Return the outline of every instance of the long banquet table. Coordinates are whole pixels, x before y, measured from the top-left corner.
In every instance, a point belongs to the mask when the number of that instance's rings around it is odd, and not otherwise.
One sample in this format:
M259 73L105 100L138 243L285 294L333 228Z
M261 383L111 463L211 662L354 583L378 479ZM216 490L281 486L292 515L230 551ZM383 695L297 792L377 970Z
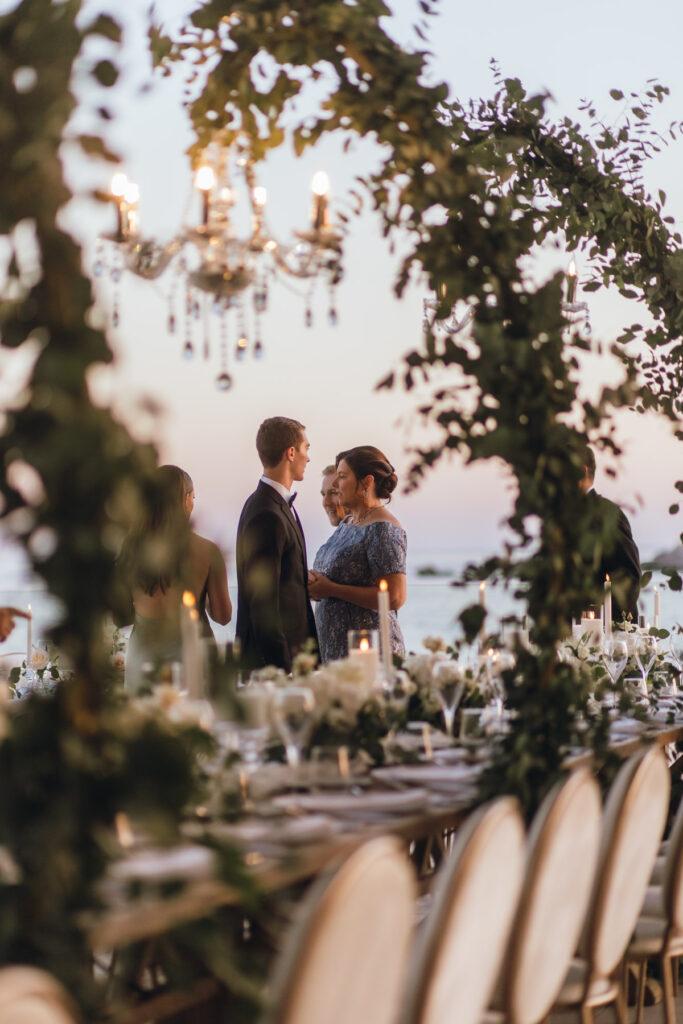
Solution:
M444 839L456 829L475 804L471 790L463 792L455 789L451 799L442 792L436 807L426 801L419 809L406 813L381 813L374 822L343 818L341 827L333 834L294 846L278 847L276 824L272 843L256 843L243 843L244 861L258 889L263 892L274 892L312 878L328 865L341 858L372 836L390 833L405 841L406 848L419 849L420 861L418 870L426 864L432 851L444 850ZM207 916L222 907L239 903L241 895L215 878L207 876L191 878L178 894L170 898L152 895L121 906L112 906L104 912L84 922L92 949L118 948L158 936L183 923ZM683 720L672 724L654 726L612 742L611 749L620 756L628 757L646 743L654 742L664 747L683 739ZM589 750L574 754L566 759L568 769L590 763L592 755ZM205 827L211 835L211 826L196 823L188 825L188 838L200 840ZM305 816L294 800L292 809L297 816ZM227 828L226 839L232 834Z

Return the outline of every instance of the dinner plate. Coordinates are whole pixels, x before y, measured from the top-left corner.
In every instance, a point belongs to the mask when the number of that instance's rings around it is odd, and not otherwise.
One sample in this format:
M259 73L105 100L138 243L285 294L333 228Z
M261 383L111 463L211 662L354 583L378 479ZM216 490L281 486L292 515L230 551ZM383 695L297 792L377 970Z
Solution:
M374 792L355 794L330 793L324 794L298 794L277 797L273 802L286 809L328 814L367 818L377 816L415 813L425 807L428 796L427 789L415 789L407 792Z

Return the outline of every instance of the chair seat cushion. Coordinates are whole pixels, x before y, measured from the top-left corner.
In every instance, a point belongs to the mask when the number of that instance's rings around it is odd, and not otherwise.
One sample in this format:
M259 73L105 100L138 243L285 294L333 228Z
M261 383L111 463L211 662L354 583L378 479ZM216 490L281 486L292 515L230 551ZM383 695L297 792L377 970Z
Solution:
M587 964L582 960L576 959L572 962L555 1004L557 1006L572 1006L579 1005L584 998L586 982ZM616 993L616 985L611 979L600 977L592 980L586 995L586 1003L593 1005L599 1005L612 999Z

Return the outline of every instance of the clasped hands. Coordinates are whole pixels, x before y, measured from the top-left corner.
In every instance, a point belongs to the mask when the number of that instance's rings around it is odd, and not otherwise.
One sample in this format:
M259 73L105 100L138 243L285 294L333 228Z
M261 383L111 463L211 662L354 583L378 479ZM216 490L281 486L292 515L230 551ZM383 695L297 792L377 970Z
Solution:
M334 585L325 575L309 569L308 576L308 588L311 599L317 601L333 595L333 589Z

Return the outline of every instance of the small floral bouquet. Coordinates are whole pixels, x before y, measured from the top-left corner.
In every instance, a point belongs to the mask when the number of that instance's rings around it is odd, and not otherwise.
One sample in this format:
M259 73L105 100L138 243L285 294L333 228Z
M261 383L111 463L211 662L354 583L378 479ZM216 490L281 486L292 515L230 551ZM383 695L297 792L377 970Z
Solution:
M109 648L109 660L113 670L122 680L125 670L125 661L127 644L128 640L120 628L111 623L105 630L105 643Z
M46 695L53 693L58 683L64 679L66 674L59 664L59 653L55 647L32 647L29 668L25 659L20 667L16 666L9 673L9 683L15 697L24 697L31 693Z

